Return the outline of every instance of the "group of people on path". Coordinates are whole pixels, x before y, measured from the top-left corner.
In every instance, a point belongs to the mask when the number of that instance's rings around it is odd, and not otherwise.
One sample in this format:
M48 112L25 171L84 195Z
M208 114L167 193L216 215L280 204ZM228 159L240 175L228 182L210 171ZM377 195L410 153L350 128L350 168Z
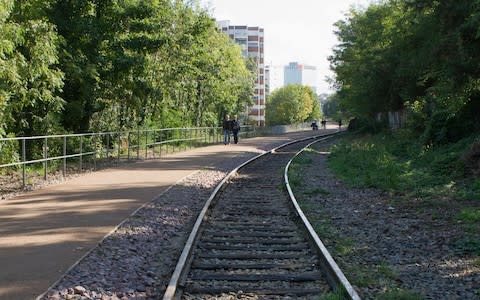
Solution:
M313 121L310 126L310 128L311 126L313 130L317 130L319 129L318 125L316 121ZM325 129L326 129L326 122L327 122L326 120L322 120L321 123L322 128Z
M235 114L232 120L229 115L226 115L223 121L224 142L225 145L230 144L230 135L233 134L234 142L236 145L238 142L238 134L240 130L240 124L238 120L236 115Z
M316 121L315 120L311 123L310 128L311 126L313 130L318 130L318 125ZM327 121L323 119L321 122L321 125L323 129L326 129L326 125ZM342 120L340 119L339 118L338 123L339 129L341 129L342 124Z

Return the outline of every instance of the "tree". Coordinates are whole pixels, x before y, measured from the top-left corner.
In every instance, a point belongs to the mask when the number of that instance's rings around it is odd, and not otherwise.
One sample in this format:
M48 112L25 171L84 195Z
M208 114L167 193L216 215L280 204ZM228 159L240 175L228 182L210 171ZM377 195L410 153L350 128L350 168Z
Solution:
M45 21L44 9L47 4L40 1L24 2L2 0L0 4L0 121L0 134L9 133L16 135L41 135L58 131L60 113L63 106L63 100L58 96L63 85L63 73L57 68L58 60L58 38L53 25Z
M314 102L318 102L315 95L312 90L308 87L296 84L291 84L276 90L271 94L267 101L266 105L267 125L285 125L303 122L313 117L320 117L319 110L314 109Z
M217 124L220 112L226 110L231 111L235 105L241 103L246 90L248 71L237 47L225 36L217 30L214 20L204 11L193 5L186 4L182 1L156 0L143 1L137 0L120 1L80 0L56 0L50 14L52 22L56 24L63 39L61 65L66 75L65 85L62 96L67 103L63 120L64 126L72 131L125 129L153 124L157 127L200 126Z
M144 126L165 127L217 125L224 112L238 112L251 102L254 81L238 46L217 29L215 21L199 6L197 1L143 0L54 0L38 1L0 0L0 136L9 133L26 135L51 133L60 131L75 132L121 130Z
M351 116L372 120L379 113L409 109L413 127L417 133L422 135L425 143L445 142L470 133L472 129L480 130L480 117L470 113L479 107L480 89L478 89L480 57L477 50L480 45L478 30L480 23L480 1L435 1L413 0L406 1L390 0L371 5L364 11L352 10L347 18L336 23L337 32L340 42L330 59L332 69L336 75L337 96L340 106Z

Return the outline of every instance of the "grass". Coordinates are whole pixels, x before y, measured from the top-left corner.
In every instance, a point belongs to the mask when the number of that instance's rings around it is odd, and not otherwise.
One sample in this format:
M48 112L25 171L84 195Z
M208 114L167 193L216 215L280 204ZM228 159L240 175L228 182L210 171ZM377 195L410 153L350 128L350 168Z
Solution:
M305 189L307 190L303 191L303 194L308 196L323 195L329 195L330 193L330 192L324 189L319 187L317 187L310 189Z
M423 298L419 295L415 293L410 291L400 290L396 290L392 291L388 291L378 297L377 300L422 300Z
M456 242L459 251L480 254L480 182L480 178L473 176L465 157L479 154L472 152L479 139L476 135L448 145L427 146L421 145L405 131L400 130L396 133L347 137L333 148L328 162L331 169L343 180L353 186L363 188L370 187L385 190L396 196L402 202L407 202L411 199L420 200L428 209L435 208L438 212L437 217L444 217L443 210L451 208L449 212L458 213L452 218L462 225L467 234Z
M318 299L319 300L342 300L347 299L346 294L347 296L347 292L343 289L337 289L337 290L325 294L320 296Z
M463 177L465 167L460 159L467 146L473 142L471 138L463 140L455 144L435 147L423 147L410 140L410 144L401 139L414 139L411 137L385 134L374 136L350 137L333 148L329 161L329 166L346 181L355 186L362 187L372 187L392 191L401 191L405 190L410 193L424 196L435 196L446 193L453 194L466 187L467 181ZM478 187L476 191L480 193L480 183L475 183Z
M312 163L312 158L301 154L301 155L297 156L293 162L291 164L289 168L288 175L289 182L292 189L295 189L301 186L303 181L302 170L303 166L307 165Z

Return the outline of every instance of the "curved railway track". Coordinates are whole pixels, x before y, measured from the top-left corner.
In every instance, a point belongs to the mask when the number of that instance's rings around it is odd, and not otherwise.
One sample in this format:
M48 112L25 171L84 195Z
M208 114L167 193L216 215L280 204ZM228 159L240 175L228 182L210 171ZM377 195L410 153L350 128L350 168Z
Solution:
M163 299L296 299L318 297L334 290L342 289L346 299L360 299L321 243L296 203L288 183L285 167L298 152L313 143L311 138L288 143L262 155L255 157L230 173L215 190L200 214L183 251ZM331 137L319 136L314 138L316 143Z

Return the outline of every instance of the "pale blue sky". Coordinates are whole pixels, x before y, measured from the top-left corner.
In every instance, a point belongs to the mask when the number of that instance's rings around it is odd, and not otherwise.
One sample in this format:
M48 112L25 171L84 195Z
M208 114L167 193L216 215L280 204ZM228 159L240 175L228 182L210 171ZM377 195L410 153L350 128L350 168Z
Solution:
M230 20L232 25L246 25L263 27L265 31L265 62L274 66L282 66L294 61L317 67L319 80L317 89L318 93L330 92L328 84L323 80L327 76L332 76L327 58L332 54L332 49L337 42L336 37L333 33L334 28L333 23L344 18L344 15L352 5L356 7L366 7L372 0L333 0L329 1L315 0L201 0L202 5L208 8L217 20Z

